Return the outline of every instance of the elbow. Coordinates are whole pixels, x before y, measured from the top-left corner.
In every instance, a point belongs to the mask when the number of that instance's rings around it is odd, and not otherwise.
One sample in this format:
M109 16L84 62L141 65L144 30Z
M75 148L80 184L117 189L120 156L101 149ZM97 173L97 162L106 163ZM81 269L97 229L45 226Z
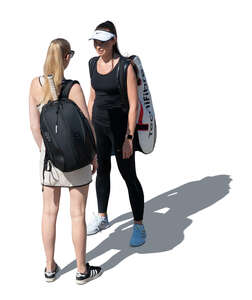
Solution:
M31 128L32 133L40 132L40 126L38 125L30 125L30 130Z
M138 102L134 103L130 103L129 107L131 111L136 112L138 111Z
M91 97L88 102L88 107L92 107L94 103L94 99L95 98Z

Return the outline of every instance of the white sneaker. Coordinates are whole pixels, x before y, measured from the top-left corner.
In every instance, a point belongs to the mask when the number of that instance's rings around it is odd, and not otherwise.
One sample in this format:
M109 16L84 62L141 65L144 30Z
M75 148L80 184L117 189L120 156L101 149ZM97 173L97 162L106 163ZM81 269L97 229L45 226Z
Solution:
M87 235L92 235L109 227L110 225L108 221L108 217L106 215L106 217L94 214L94 218L93 219L87 226Z

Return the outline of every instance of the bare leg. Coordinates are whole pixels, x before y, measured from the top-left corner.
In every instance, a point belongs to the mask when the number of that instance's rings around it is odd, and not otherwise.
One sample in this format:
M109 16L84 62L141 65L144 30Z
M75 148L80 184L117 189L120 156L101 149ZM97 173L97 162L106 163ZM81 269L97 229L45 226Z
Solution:
M59 208L60 196L61 191L60 187L49 187L45 186L43 194L43 203L42 226L42 236L46 257L46 271L53 271L56 265L54 259L55 244L56 234L56 222Z
M81 187L76 187L70 188L70 211L72 223L72 238L75 250L76 257L77 267L78 272L85 273L86 269L86 225L85 216L86 202L88 193L89 185Z

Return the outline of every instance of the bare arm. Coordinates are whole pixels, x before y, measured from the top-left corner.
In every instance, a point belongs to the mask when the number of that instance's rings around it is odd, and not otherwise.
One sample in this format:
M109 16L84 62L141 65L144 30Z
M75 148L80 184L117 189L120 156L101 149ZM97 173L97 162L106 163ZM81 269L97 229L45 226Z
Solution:
M31 83L30 89L29 100L29 110L30 126L34 139L38 146L41 152L42 138L40 130L40 114L36 105L37 105L36 96L38 93L38 78L34 78Z
M127 72L127 89L129 105L128 120L127 131L125 135L125 139L123 144L122 151L123 159L126 159L130 157L133 153L133 140L127 139L127 135L129 134L133 136L134 136L134 133L136 125L136 121L138 109L138 100L137 85L136 76L134 71L132 65L129 65Z
M136 125L136 121L138 110L138 100L137 83L136 76L133 68L130 64L127 71L127 89L129 105L128 120L128 126L127 130L126 135L131 134L129 135L134 135L134 133Z
M92 121L92 116L93 106L95 98L95 91L91 85L90 90L90 95L88 105L88 109L90 118Z
M79 84L75 84L71 89L69 95L69 99L70 99L76 103L83 113L84 115L87 119L88 120L92 130L93 134L96 140L95 132L93 127L91 121L88 109L86 103L84 95L81 87Z
M79 84L75 84L71 89L69 95L69 99L70 99L76 103L83 113L87 120L88 120L94 136L96 142L96 138L95 131L92 125L89 114L85 99L81 86ZM96 154L92 162L93 167L92 172L93 175L96 171L98 167L97 159L97 155Z

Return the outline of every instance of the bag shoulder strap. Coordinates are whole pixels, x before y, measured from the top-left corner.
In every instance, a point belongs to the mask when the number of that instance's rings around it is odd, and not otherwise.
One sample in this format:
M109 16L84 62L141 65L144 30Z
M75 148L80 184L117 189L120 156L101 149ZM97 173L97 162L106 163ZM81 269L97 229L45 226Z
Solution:
M121 57L118 63L117 74L117 79L118 81L121 98L121 102L122 108L125 112L127 112L129 108L128 98L127 91L127 71L128 67L131 63L131 59L126 57Z
M79 84L80 83L76 80L63 80L62 85L61 92L59 98L68 98L69 96L70 91L73 85L75 84Z
M37 77L39 78L39 82L41 86L43 86L45 81L44 75Z
M89 60L89 68L90 78L92 78L92 77L97 60L98 62L99 56L97 56L92 58Z

